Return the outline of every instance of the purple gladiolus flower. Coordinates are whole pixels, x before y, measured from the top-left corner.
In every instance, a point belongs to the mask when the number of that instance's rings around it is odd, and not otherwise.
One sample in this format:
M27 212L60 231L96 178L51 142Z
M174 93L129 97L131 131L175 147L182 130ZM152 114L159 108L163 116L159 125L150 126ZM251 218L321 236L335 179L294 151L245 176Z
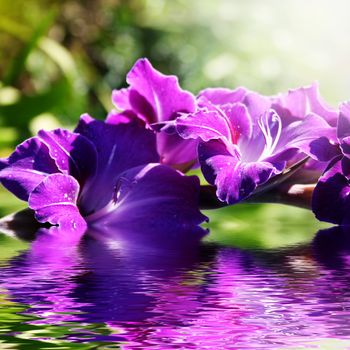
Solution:
M166 76L155 70L147 59L140 59L135 64L127 76L127 81L130 86L129 88L113 91L112 100L115 106L123 112L119 113L114 111L107 117L107 123L117 124L126 122L131 119L139 119L148 127L153 124L162 123L173 120L182 113L191 113L195 111L196 106L194 97L190 92L182 90L179 86L177 76ZM187 170L195 163L196 157L196 142L192 140L184 140L176 134L159 133L157 136L157 149L160 156L161 163L170 165L182 170Z
M19 198L28 202L30 208L34 210L38 222L58 225L66 231L84 232L87 226L128 228L137 230L147 226L157 229L165 228L171 225L175 227L186 226L192 227L201 223L206 218L199 212L197 201L200 181L195 177L187 177L167 166L159 164L159 156L156 149L156 139L154 133L135 122L115 125L96 120L84 114L74 132L61 129L50 131L40 131L38 135L25 141L6 159L0 160L0 181L5 187Z
M203 90L198 97L198 109L193 113L181 116L176 119L175 125L179 135L185 139L199 139L198 154L203 174L209 183L217 186L217 195L220 200L231 204L241 201L250 195L260 185L264 184L272 177L280 173L286 168L287 164L307 156L324 161L328 161L334 156L320 152L320 145L326 144L332 146L335 141L335 121L337 117L337 113L326 106L319 98L316 84L309 87L292 90L287 94L271 97L266 97L242 88L231 90L219 88Z
M313 193L312 208L316 216L320 220L336 224L346 225L350 225L350 101L340 106L339 118L337 127L338 149L338 153L329 164L328 168L319 180Z

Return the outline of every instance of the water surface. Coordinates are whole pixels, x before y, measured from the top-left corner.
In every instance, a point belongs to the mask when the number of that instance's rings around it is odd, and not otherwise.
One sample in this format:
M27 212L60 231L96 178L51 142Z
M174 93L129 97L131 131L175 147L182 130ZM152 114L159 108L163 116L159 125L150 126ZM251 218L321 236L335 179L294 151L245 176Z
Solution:
M77 244L64 244L62 240L39 234L33 242L27 242L1 234L0 239L0 349L225 349L350 349L350 233L339 228L310 233L302 242L275 247L253 246L248 238L245 246L226 244L212 239L220 234L214 231L204 243L192 238L198 233L187 232L179 236L140 242L136 237L123 233L104 236L93 231ZM232 237L236 232L231 228Z

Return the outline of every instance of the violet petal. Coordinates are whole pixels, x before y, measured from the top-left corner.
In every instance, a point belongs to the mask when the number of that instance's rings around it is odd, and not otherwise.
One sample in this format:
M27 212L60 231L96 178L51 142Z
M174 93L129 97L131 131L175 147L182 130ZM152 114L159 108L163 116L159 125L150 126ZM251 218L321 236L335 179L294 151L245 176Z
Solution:
M147 59L139 59L135 64L127 76L127 81L131 88L113 91L112 99L117 108L125 110L133 110L150 123L174 119L179 112L193 112L195 108L195 101L194 96L190 93L181 89L176 76L167 76L155 70Z
M20 144L10 156L7 160L3 160L0 169L0 180L4 187L5 187L20 199L27 201L30 193L48 174L59 172L54 160L50 156L48 147L40 141L37 137L33 137Z
M126 110L122 112L117 112L117 111L113 109L108 114L105 121L106 121L106 123L118 125L116 124L127 124L137 119L137 115L133 112L129 110Z
M338 137L343 154L349 157L350 155L350 102L346 102L348 103L343 103L340 107L340 111L338 120L337 131L337 137Z
M243 103L246 107L247 108L253 124L255 126L253 131L254 135L253 136L258 133L260 133L260 130L257 122L262 116L265 113L270 109L271 105L271 100L267 97L259 94L255 92L249 92L245 97L243 101Z
M321 99L317 83L313 83L312 85L290 90L286 94L282 94L272 99L272 106L288 124L296 120L300 120L309 114L313 113L318 115L327 122L328 125L335 127L338 119L338 113L330 107Z
M121 229L125 228L129 230L141 230L145 227L151 228L156 231L163 230L165 235L171 233L176 235L176 232L181 229L194 227L206 220L205 216L201 214L198 208L199 184L198 178L194 176L185 176L178 172L167 166L156 164L149 164L149 165L133 168L122 174L116 187L116 192L114 201L98 212L86 218L89 223L98 227L115 227Z
M341 162L341 167L342 173L349 181L350 179L350 159L347 157L342 157Z
M263 161L255 162L244 162L240 161L239 157L228 153L221 142L217 141L212 141L199 144L199 156L202 167L202 171L208 182L217 186L217 196L220 200L229 204L234 204L246 198L255 190L257 186L262 184L269 180L270 177L280 171L271 164Z
M202 109L196 112L176 119L176 127L179 134L182 138L187 139L195 139L200 138L204 141L208 141L214 139L225 139L229 141L231 137L230 132L230 128L228 122L224 117L219 115L217 111L209 111L205 109Z
M38 137L48 146L50 155L55 161L57 166L62 173L71 175L77 179L81 185L86 181L86 179L91 177L96 173L97 154L94 145L84 136L62 129L57 129L52 131L46 131L42 130L38 132Z
M162 132L156 135L157 139L157 148L158 152L161 156L161 163L170 165L175 168L185 172L193 167L191 166L196 163L197 153L197 140L186 140L182 139L178 134L170 135L165 132Z
M246 89L242 87L239 87L233 90L232 90L225 88L208 88L201 91L198 95L198 97L204 97L212 103L217 105L221 105L225 104L230 103L242 102L244 98L247 93Z
M240 103L235 103L233 104L226 104L221 106L220 108L227 117L228 118L231 131L232 138L234 141L239 139L241 135L248 138L252 136L253 125L251 119L246 106Z
M350 210L350 188L348 179L342 174L342 165L340 159L331 165L329 169L319 180L313 192L312 207L314 213L317 219L336 224L350 224L349 214Z
M279 141L274 152L276 158L279 154L283 154L285 150L295 148L317 160L324 161L329 161L338 154L338 149L334 146L336 138L335 129L328 125L323 118L315 114L310 114L302 120L293 122L282 130Z
M69 175L57 173L58 174L52 174L46 177L31 193L28 201L29 207L35 211L35 216L38 221L42 223L48 222L53 225L58 225L63 229L67 230L68 229L74 232L80 232L86 229L87 226L85 221L80 214L77 206L77 202L80 186L76 179Z
M112 199L114 187L121 174L126 170L140 165L159 161L159 157L156 150L156 141L154 133L135 123L121 124L116 125L108 124L102 121L95 120L87 115L83 115L77 127L76 131L90 140L94 145L97 151L97 171L95 177L89 179L82 190L79 200L79 206L85 215L89 214L103 207Z

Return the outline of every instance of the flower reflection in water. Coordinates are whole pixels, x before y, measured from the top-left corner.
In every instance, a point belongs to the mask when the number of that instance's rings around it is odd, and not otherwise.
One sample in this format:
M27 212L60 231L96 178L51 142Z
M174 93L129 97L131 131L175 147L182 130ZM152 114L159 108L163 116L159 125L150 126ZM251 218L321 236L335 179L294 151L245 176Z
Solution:
M349 233L340 228L320 231L311 244L278 250L243 251L235 248L214 246L199 242L205 232L179 232L178 237L159 235L147 229L141 234L136 232L110 231L104 232L92 231L80 242L67 244L64 236L39 233L29 250L14 258L1 268L1 288L9 299L28 306L22 313L28 316L26 329L40 325L46 332L45 337L37 335L36 339L47 342L54 341L94 342L100 344L120 344L123 349L225 348L270 349L310 347L337 340L345 348L350 344L347 340L350 336L350 244ZM64 333L59 336L47 327L56 326L64 327ZM17 332L15 336L6 339L9 343L22 335Z

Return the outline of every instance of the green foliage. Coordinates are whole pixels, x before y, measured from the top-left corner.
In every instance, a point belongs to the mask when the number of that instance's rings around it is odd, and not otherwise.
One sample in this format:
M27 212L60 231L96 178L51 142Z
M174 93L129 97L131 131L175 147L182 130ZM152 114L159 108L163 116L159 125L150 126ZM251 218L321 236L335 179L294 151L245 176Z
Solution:
M8 192L2 187L0 187L0 218L9 214L20 210L25 208L27 205L26 203L18 199L14 196Z
M338 26L345 32L349 29L346 18L347 1L339 0L336 6L324 0L318 1L316 13L312 4L304 4L301 12L298 1L288 0L280 4L270 0L263 3L257 0L242 1L220 0L167 1L161 0L28 0L1 0L0 8L0 133L15 128L16 132L6 135L6 141L0 139L0 155L4 154L18 142L37 130L31 125L38 116L49 116L54 125L74 126L80 114L87 112L98 118L103 118L112 107L110 100L111 89L125 86L125 75L137 58L147 56L160 71L178 75L182 86L195 92L207 86L220 85L230 87L241 85L269 94L291 87L310 83L314 80L320 80L322 91L334 101L348 97L348 81L342 71L348 64L342 59L349 56L348 47L342 44ZM336 70L332 69L333 62L338 62ZM325 41L330 49L324 50ZM329 16L330 11L338 16Z

